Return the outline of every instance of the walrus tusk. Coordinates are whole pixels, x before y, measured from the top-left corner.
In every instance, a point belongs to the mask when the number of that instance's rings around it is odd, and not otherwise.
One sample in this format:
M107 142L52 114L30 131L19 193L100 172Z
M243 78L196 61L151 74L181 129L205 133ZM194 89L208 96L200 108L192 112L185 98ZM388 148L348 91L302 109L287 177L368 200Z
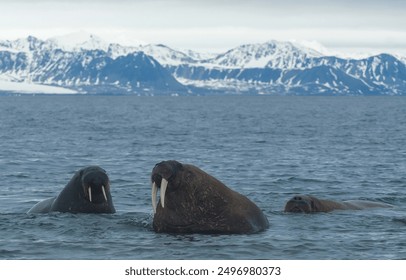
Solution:
M92 202L92 195L91 188L89 185L88 189L89 201Z
M106 203L108 200L106 194L104 185L102 185L102 189L103 195L105 199Z
M164 208L165 198L165 194L167 189L168 183L169 182L165 179L163 177L161 183L161 187L160 198L162 207Z
M156 213L157 203L157 190L158 190L157 186L155 182L153 182L152 185L152 204L154 213Z
M161 185L160 196L160 200L162 207L163 209L165 205L165 194L167 189L168 183L168 182L166 179L162 178ZM157 194L158 188L156 183L154 181L152 184L152 204L154 212L155 213L156 213L157 205Z

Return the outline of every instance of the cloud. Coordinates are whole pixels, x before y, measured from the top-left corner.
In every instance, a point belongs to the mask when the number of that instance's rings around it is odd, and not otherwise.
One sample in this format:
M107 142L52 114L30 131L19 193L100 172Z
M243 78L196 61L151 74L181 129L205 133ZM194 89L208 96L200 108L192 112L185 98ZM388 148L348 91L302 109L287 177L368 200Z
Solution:
M329 47L340 48L348 47L361 48L369 47L382 48L406 48L405 35L406 18L404 14L406 7L406 1L396 0L379 1L375 0L363 1L343 0L339 1L327 0L286 0L282 1L270 0L236 0L232 1L220 0L193 1L181 0L166 1L162 0L143 0L139 1L123 0L63 0L59 1L43 0L20 0L8 1L0 0L2 15L0 19L0 36L4 39L29 34L45 38L79 30L85 30L109 38L121 38L122 41L137 42L141 41L167 44L174 47L201 49L213 48L222 49L230 48L242 43L263 42L271 39L284 40L297 40L318 41Z

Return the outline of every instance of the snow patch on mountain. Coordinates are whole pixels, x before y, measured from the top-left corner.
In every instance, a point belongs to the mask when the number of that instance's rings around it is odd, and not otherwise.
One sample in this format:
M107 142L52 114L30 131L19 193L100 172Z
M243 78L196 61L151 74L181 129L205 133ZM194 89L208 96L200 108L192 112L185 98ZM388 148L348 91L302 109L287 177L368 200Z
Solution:
M124 46L114 43L110 44L109 45L107 51L109 57L116 59L116 58L121 56L125 56L131 53L139 52L141 51L140 47L126 46Z
M80 32L76 32L61 36L58 36L50 38L46 41L65 51L70 51L91 50L100 50L107 51L110 44L99 37L93 34L88 33L83 31L78 31Z
M199 61L208 60L216 57L220 54L208 52L198 52L191 50L179 50L191 58L196 61Z
M178 51L161 44L157 44L159 45L146 45L141 47L141 49L144 53L153 57L158 60L160 64L165 65L172 65L187 64L194 63L197 61L192 58L186 54L180 51Z
M0 92L12 92L24 94L77 94L78 92L77 91L60 87L43 85L31 83L23 82L19 82L5 81L0 78Z
M400 61L406 65L406 56L396 55L396 58L400 60Z

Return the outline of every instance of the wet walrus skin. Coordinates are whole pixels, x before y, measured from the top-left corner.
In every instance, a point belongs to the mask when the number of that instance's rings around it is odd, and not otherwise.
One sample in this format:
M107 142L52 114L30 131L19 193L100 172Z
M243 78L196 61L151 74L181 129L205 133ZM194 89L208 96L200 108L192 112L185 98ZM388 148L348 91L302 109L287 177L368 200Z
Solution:
M151 175L152 187L152 201L154 212L153 227L156 232L181 233L219 233L223 234L244 233L254 233L264 230L269 227L269 223L267 219L260 209L251 201L246 197L230 189L218 180L195 166L186 164L182 164L176 161L164 161L156 165L153 170ZM157 190L160 189L160 200L157 204Z
M389 208L393 206L385 203L362 200L352 200L340 202L335 202L337 201L319 199L313 196L309 195L296 195L286 203L284 211L286 212L301 213L329 212L336 210L359 210L371 208Z
M105 170L97 166L89 166L78 170L69 182L60 193L58 196L44 200L38 203L31 208L27 213L45 213L57 211L58 212L83 213L115 213L115 210L110 192L110 185L109 178Z

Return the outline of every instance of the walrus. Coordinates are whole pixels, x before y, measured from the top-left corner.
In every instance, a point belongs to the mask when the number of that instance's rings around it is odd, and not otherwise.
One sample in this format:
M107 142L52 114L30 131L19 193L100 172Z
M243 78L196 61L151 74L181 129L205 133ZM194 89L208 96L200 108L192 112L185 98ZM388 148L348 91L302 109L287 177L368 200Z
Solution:
M328 212L335 210L360 210L370 208L386 208L393 207L392 205L384 203L371 201L361 200L352 200L340 202L329 200L319 199L313 196L309 195L296 195L286 203L284 211L286 212L303 213Z
M77 171L58 196L47 199L40 202L33 206L27 213L45 213L54 212L87 213L115 213L115 210L110 192L110 183L109 178L105 170L97 166L88 166Z
M255 233L264 230L270 226L268 220L261 210L250 200L246 197L232 190L215 178L195 166L171 160L172 161L164 161L156 164L152 171L151 177L152 189L152 204L154 213L153 222L154 232L181 233L211 233L220 234ZM160 188L160 201L157 202L157 192Z

